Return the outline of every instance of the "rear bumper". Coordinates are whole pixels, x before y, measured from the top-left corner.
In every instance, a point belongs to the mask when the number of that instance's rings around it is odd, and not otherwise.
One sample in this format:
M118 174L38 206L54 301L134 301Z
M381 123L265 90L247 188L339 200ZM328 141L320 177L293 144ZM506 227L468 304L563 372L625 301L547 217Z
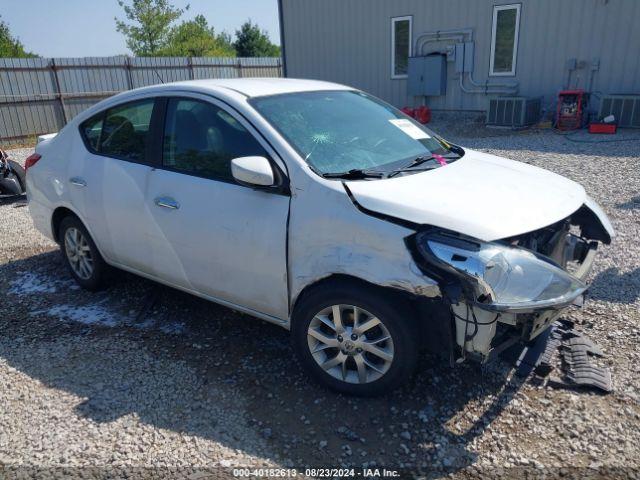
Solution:
M53 213L51 209L40 202L36 201L30 196L28 194L28 204L29 212L32 218L35 228L48 238L55 241L52 229L52 223L51 221Z

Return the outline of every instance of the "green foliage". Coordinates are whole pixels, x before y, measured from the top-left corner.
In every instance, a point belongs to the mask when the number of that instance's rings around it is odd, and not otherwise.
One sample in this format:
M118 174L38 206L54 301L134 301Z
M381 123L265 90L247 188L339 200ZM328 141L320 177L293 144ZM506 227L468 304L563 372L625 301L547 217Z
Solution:
M10 31L8 25L0 18L0 57L19 58L35 57L38 56L25 50L23 44L18 39L14 38Z
M215 57L228 57L235 56L235 50L232 44L230 36L224 32L220 34L216 34L213 27L210 27L206 19L203 15L197 15L192 21L185 21L172 29L168 37L167 45L159 54L169 56L204 57L208 56Z
M181 16L184 10L175 7L166 0L133 0L131 5L125 4L124 0L118 0L119 5L123 8L126 18L134 24L128 24L116 18L117 31L124 34L127 38L127 46L136 56L155 56L168 46L168 41L171 31L171 24Z
M125 35L128 48L137 56L229 57L233 56L252 57L269 57L280 56L280 47L271 42L266 32L250 21L245 22L236 33L236 41L232 42L231 36L225 32L217 33L203 15L197 15L193 20L185 21L177 25L172 25L185 12L165 0L118 0L130 24L116 18L116 30ZM131 1L131 5L124 2Z
M273 57L280 56L280 47L271 42L266 31L260 29L258 25L248 20L236 32L236 40L234 44L237 56L242 57Z

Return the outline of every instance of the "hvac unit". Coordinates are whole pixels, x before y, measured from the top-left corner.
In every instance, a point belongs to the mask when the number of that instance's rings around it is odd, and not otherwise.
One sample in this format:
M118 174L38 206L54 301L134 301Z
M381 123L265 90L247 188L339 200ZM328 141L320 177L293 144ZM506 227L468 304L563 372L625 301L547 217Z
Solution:
M535 124L540 118L542 98L516 97L506 97L499 97L489 100L489 108L487 114L487 125L515 127L522 127Z
M601 119L609 115L614 115L618 127L640 128L640 95L602 95L598 117Z

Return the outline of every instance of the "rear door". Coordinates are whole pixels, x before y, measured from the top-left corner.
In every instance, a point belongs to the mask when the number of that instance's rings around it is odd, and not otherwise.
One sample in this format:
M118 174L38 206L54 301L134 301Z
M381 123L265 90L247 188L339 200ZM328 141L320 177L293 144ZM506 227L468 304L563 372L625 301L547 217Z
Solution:
M81 129L88 152L80 170L70 175L71 188L82 193L84 197L83 214L97 243L106 257L112 262L141 272L150 273L149 260L148 234L152 218L145 205L145 191L151 169L149 162L152 121L156 102L154 97L127 103L113 107L84 123Z
M288 305L286 255L287 221L289 206L289 196L280 192L243 186L235 182L231 174L230 161L237 157L256 155L274 159L276 154L246 120L224 104L207 96L169 97L166 103L161 167L151 173L145 207L152 212L151 248L153 265L157 276L175 285L258 312L283 319L288 317Z

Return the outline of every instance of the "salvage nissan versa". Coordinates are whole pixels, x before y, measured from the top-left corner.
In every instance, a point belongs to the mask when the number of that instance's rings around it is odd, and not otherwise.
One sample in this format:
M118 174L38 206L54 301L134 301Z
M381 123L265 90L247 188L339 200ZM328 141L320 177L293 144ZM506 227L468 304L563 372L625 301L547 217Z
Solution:
M76 281L87 290L100 288L110 267L123 269L288 328L300 363L321 383L344 393L372 395L388 391L410 378L420 349L443 353L449 359L487 361L505 342L533 340L570 305L580 303L587 287L584 282L599 243L609 244L614 233L608 218L580 185L548 171L452 144L384 102L350 87L317 81L285 79L234 79L183 82L133 90L104 100L70 121L56 136L42 140L27 161L27 186L30 212L38 229L58 243Z

